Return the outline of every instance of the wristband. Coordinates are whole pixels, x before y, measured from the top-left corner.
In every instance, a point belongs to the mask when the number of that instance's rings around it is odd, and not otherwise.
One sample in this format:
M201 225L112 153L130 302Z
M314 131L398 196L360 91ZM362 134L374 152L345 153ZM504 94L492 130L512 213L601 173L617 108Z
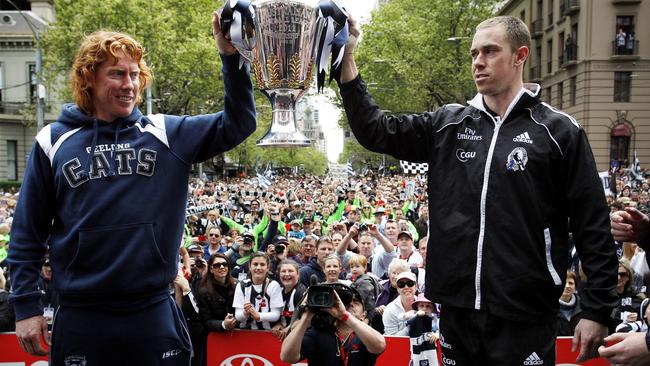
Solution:
M343 316L339 319L339 321L345 323L349 318L350 313L346 311Z

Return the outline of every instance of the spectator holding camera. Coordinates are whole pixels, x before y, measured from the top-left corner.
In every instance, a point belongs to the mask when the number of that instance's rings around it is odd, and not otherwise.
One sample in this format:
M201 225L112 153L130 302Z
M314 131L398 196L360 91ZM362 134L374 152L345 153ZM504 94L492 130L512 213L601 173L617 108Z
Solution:
M417 279L414 273L406 271L399 274L396 281L397 289L399 296L387 305L382 315L385 335L393 335L408 336L407 320L410 319L408 312L413 312L412 307L416 297L417 287Z
M232 276L238 279L243 279L249 271L249 263L254 246L255 238L251 232L243 232L240 238L236 239L234 244L231 250L227 251L226 255L230 257L232 268ZM232 254L228 255L230 251Z
M334 327L320 327L312 326L314 312L305 306L307 302L307 296L301 305L304 309L298 318L292 325L292 329L283 342L280 357L283 362L294 363L306 358L309 366L329 366L334 365L357 366L370 366L374 365L379 355L385 350L386 344L384 337L367 324L367 315L361 298L356 291L344 285L345 290L351 292L350 300L346 305L342 300L337 291L333 291L334 299L334 306L322 310L336 319Z
M235 317L240 323L240 328L247 329L271 330L271 324L277 321L280 317L283 306L282 291L280 285L275 281L268 278L270 262L267 254L262 252L256 252L250 256L250 272L249 277L238 283L234 295L233 306L235 309Z
M286 336L289 330L289 326L291 323L292 317L307 289L303 284L299 282L299 271L300 267L298 263L290 259L284 259L278 266L279 277L282 288L282 295L284 303L284 307L279 321L272 328L273 333L278 339L283 340Z

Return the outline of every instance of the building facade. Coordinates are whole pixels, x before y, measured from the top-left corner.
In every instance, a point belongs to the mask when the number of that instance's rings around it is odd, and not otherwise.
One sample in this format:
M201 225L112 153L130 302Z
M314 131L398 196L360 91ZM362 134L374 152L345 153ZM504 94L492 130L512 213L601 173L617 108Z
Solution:
M623 167L629 167L632 163L636 152L642 166L650 166L650 22L643 19L650 18L650 0L509 0L500 9L498 14L517 16L528 25L532 36L530 55L525 68L524 81L541 84L543 100L575 117L587 132L600 171L608 170L613 160Z
M43 124L50 122L56 117L56 111L52 110L56 96L47 94L46 89L40 84L37 75L38 54L37 50L40 45L36 40L54 18L53 0L14 1L19 9L9 10L4 4L0 12L0 181L21 181L27 160L38 128L37 117L38 110L37 103L38 97L42 100Z

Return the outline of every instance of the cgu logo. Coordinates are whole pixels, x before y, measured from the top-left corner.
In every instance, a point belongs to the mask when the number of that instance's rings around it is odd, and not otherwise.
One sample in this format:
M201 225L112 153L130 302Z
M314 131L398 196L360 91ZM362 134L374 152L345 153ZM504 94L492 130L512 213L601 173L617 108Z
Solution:
M219 366L274 366L271 362L260 356L252 354L238 354L229 357L222 362Z
M470 159L474 159L476 156L476 152L473 152L465 151L462 149L458 149L456 152L457 159L462 162L466 162Z

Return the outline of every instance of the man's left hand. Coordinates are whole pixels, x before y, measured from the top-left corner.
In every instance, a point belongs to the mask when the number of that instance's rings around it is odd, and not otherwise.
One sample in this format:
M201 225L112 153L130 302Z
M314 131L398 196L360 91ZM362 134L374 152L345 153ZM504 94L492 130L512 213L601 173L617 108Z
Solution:
M221 30L220 21L220 15L218 11L214 11L212 20L213 34L218 49L220 54L225 55L232 55L238 52L237 51L231 42L226 36L222 34Z
M598 347L604 344L604 339L607 334L607 327L597 322L587 319L581 319L577 325L574 333L572 345L572 352L575 352L579 348L580 352L576 361L580 362L599 357L598 351Z

